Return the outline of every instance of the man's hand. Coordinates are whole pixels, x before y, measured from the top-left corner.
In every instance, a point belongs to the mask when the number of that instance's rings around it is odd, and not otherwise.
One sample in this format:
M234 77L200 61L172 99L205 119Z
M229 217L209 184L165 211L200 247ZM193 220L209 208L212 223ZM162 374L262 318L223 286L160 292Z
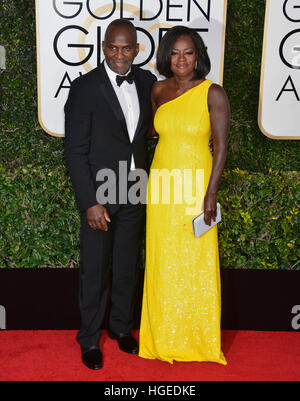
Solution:
M89 226L94 230L99 229L104 231L108 231L108 227L107 222L111 222L110 218L107 211L105 207L100 204L91 207L86 210L86 215Z

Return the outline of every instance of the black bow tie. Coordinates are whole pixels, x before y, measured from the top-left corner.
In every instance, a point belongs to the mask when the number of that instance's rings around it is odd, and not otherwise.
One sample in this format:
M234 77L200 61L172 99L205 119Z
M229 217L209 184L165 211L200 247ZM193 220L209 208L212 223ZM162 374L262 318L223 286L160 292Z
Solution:
M129 74L125 76L117 75L116 78L116 82L119 87L125 80L130 84L134 83L133 82L133 75L131 71Z

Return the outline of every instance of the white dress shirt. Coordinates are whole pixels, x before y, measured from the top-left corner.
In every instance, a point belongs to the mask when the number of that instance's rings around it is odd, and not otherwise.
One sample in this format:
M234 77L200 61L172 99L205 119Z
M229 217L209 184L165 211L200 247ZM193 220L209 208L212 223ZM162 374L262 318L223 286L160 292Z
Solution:
M110 69L105 60L104 62L104 66L112 85L122 109L126 122L129 138L131 142L132 142L136 129L140 113L140 109L137 91L135 83L129 84L126 80L119 86L117 85L116 80L116 76L119 75ZM135 165L133 155L132 156L131 165L130 170L135 170ZM130 70L125 74L125 75L129 74Z

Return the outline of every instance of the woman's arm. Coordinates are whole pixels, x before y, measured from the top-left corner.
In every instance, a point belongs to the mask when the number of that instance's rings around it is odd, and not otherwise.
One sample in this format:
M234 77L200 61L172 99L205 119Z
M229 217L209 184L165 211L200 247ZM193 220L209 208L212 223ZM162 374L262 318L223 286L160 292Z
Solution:
M227 96L223 88L219 85L213 84L210 88L208 94L208 105L209 109L214 153L213 160L213 165L209 183L204 200L204 220L206 224L211 225L211 219L215 220L216 214L217 192L220 180L226 163L228 139L229 134L230 116L230 108Z

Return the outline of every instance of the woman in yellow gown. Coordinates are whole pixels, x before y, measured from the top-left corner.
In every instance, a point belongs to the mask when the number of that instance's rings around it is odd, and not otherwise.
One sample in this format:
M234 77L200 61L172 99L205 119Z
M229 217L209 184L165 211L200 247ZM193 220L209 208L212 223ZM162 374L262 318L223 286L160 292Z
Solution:
M203 206L205 223L210 225L216 214L217 189L225 165L229 126L229 107L227 98L223 88L204 78L210 70L210 62L203 41L195 31L185 27L177 26L168 31L164 36L160 44L157 55L157 67L159 72L167 78L155 84L152 91L152 103L155 116L154 127L159 137L149 176L146 233L146 264L140 334L139 356L151 359L158 359L172 363L176 361L211 361L226 365L226 361L221 349L221 307L217 226L213 227L198 239L193 236L192 218L201 212ZM213 140L214 158L209 147L209 142L211 135Z

